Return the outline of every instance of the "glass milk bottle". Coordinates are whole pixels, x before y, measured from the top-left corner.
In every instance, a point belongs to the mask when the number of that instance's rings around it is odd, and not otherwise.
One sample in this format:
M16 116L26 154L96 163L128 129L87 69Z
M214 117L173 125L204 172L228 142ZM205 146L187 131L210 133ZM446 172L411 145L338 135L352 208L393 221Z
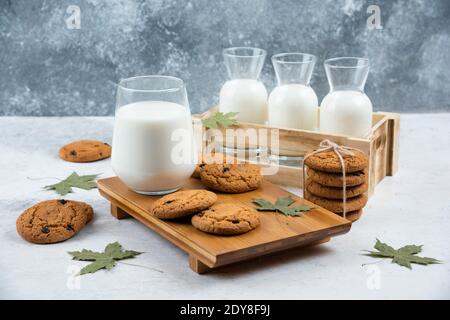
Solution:
M268 122L270 126L309 130L315 130L317 126L317 115L318 99L316 93L309 85L316 60L315 55L300 53L283 53L272 56L272 61L278 82L278 85L271 93L268 100Z
M325 60L324 65L330 87L330 91L324 98L320 107L320 130L326 132L342 134L361 138L365 137L370 133L372 124L372 104L369 98L364 92L364 88L367 78L369 70L369 60L364 58L348 57L342 57Z
M267 120L267 92L263 83L257 80L262 69L266 55L266 51L258 48L244 47L226 48L223 52L225 63L230 80L223 85L220 92L219 108L221 112L238 112L236 119L243 122L250 122L264 124Z

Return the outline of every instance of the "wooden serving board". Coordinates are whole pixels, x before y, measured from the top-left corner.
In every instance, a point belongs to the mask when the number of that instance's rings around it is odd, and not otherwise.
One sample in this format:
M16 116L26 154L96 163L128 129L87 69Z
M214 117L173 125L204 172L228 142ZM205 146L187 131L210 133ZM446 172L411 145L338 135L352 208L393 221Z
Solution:
M244 234L235 236L219 236L202 232L194 228L190 223L190 219L170 220L162 220L150 215L152 204L158 197L141 195L129 190L125 184L117 177L98 180L98 187L101 195L111 202L111 214L119 219L133 217L189 254L189 264L192 270L198 273L203 273L213 268L292 248L316 244L329 241L330 237L346 233L351 229L351 222L286 191L266 180L258 190L239 194L226 194L218 193L218 201L225 201L238 202L253 206L251 202L253 198L264 198L273 202L279 197L290 196L297 201L292 205L310 205L316 208L298 217L290 217L276 212L259 212L261 225L254 230ZM198 179L191 179L183 189L201 189L205 188Z

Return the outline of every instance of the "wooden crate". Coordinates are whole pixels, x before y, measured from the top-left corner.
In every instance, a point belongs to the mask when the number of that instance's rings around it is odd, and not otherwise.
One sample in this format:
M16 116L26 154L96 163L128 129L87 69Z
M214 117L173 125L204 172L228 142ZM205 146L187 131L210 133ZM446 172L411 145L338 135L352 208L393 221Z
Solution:
M376 186L384 177L394 175L398 168L399 146L400 115L396 113L378 112L374 112L373 116L371 133L365 138L356 138L349 136L315 131L277 128L251 123L241 122L237 125L229 127L235 129L252 129L267 128L269 136L273 129L278 130L279 138L279 155L302 157L307 153L316 149L322 140L328 139L342 145L361 149L369 156L369 195L373 194ZM302 188L302 170L300 166L296 167L278 165L278 174L265 176L267 180L281 185L293 187ZM205 113L193 115L193 120L196 136L199 141L205 141L200 137L208 137L208 131L205 127L201 126L201 120L210 116L219 110L215 107ZM264 148L270 148L270 142L257 144ZM263 166L274 166L270 162L262 163ZM215 143L227 143L216 139ZM217 129L222 131L225 135L225 129Z

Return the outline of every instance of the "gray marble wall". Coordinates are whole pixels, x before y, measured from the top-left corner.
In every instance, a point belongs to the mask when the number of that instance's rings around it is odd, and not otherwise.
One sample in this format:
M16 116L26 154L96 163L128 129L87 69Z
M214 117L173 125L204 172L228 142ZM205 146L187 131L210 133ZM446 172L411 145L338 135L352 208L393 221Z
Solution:
M298 51L314 53L319 57L313 77L312 84L321 99L327 92L328 88L322 64L325 58L346 55L365 56L371 59L372 67L365 90L374 103L375 109L408 112L425 112L450 111L450 0L312 0L306 1L284 0L194 0L190 1L174 0L58 0L0 0L0 115L112 115L114 108L115 82L124 77L147 74L163 74L179 76L186 81L192 110L196 112L206 109L217 102L218 91L226 76L222 61L221 49L231 46L258 46L266 49L269 55L286 51ZM381 29L369 29L366 22L371 13L366 13L369 5L378 5L381 11ZM276 83L272 67L268 59L261 77L270 91ZM80 7L79 30L73 15L71 4Z

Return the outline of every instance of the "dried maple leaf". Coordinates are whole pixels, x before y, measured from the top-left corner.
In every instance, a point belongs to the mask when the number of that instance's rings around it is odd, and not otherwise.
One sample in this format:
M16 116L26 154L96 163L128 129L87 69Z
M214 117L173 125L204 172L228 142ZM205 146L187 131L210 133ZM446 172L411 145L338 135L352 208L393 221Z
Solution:
M264 199L254 199L251 201L259 207L255 208L259 211L277 211L289 216L300 216L300 212L310 211L312 208L306 205L298 206L289 206L296 201L290 197L278 198L274 204L269 201Z
M53 190L59 194L63 196L69 193L73 193L72 187L88 190L95 188L97 188L97 183L96 185L95 179L97 179L99 175L98 174L90 175L79 176L75 171L70 176L58 183L50 185L43 187L47 190Z
M436 259L427 257L422 257L415 255L422 251L422 245L407 245L400 248L396 249L376 239L376 243L374 247L377 251L372 251L364 250L368 252L366 255L373 257L384 258L392 258L392 262L405 267L411 269L411 263L426 265L431 264L437 264L442 262Z
M105 248L103 252L96 252L89 250L83 249L82 251L78 251L68 252L73 258L73 260L86 261L91 261L93 262L81 269L80 274L81 275L89 273L93 273L101 269L105 269L110 270L116 265L116 261L120 260L133 258L142 253L137 251L129 250L123 250L121 245L117 242L108 244Z
M216 113L208 118L202 120L203 125L208 128L217 128L220 126L225 128L230 126L233 125L237 124L237 120L234 117L239 113L237 112L227 112L229 113L216 112Z

